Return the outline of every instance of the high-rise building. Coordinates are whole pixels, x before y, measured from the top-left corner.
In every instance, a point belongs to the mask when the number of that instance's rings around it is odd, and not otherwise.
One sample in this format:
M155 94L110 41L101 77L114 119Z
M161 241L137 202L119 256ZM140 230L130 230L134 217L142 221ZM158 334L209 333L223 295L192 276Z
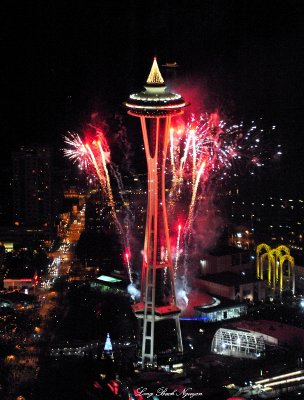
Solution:
M19 151L14 152L12 156L12 185L13 207L13 223L18 226L49 227L53 224L53 207L52 184L52 155L51 148L47 146L33 145L34 146L21 147Z
M139 93L131 94L124 105L128 110L128 114L140 119L147 162L148 176L148 200L142 269L141 274L141 297L139 302L133 306L134 314L143 321L142 334L142 351L141 356L143 368L155 365L156 358L155 343L155 322L171 319L175 321L176 344L175 349L181 353L183 349L179 318L180 310L177 306L176 299L168 223L166 207L165 172L165 168L171 121L172 117L182 114L184 107L188 105L180 95L166 91L166 87L155 57L145 86L145 90Z

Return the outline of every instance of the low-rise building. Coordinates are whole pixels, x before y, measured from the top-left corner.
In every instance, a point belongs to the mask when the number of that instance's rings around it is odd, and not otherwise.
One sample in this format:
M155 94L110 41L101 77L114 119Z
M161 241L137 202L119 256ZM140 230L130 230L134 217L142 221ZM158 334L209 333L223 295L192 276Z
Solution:
M224 272L228 272L239 273L253 270L252 269L252 255L250 251L246 251L237 247L221 245L211 250L207 253L202 255L200 261L200 274L203 276L210 274L214 274Z
M3 280L3 285L4 289L11 290L19 290L32 289L33 284L33 280L30 278L8 278Z
M181 311L180 320L199 320L206 323L232 319L235 318L239 318L247 314L247 304L236 301L223 298L215 297L207 293L197 289L191 290L188 294L186 307L181 307ZM180 305L180 299L178 299L178 305Z
M205 291L210 294L233 300L237 300L241 301L246 300L252 301L265 299L266 295L266 284L264 281L257 279L252 273L246 272L248 273L243 272L240 274L229 272L222 272L215 274L211 274L198 278L194 278L192 285Z
M195 317L204 321L205 322L213 322L224 321L237 318L240 318L247 315L247 304L234 301L230 301L226 299L220 300L216 298L217 302L212 306L194 306L195 313Z

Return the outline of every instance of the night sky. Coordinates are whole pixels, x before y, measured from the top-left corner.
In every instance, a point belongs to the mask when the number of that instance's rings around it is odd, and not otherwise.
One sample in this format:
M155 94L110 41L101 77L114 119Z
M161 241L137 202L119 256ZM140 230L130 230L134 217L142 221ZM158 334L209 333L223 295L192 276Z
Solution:
M94 112L104 113L119 112L124 113L121 104L131 92L141 89L149 71L153 56L157 56L159 64L176 61L182 66L177 73L175 83L199 87L206 106L219 108L225 115L231 115L237 120L263 118L266 124L276 125L279 138L285 152L280 171L273 176L274 187L284 186L283 192L299 196L304 194L304 147L302 123L304 54L303 1L274 1L162 0L130 0L122 1L111 0L95 2L43 1L16 2L2 2L1 41L1 88L2 102L0 122L1 126L3 155L1 165L8 161L10 152L22 144L29 144L33 142L52 143L58 148L63 147L62 135L69 130L80 130ZM197 99L186 99L196 104Z

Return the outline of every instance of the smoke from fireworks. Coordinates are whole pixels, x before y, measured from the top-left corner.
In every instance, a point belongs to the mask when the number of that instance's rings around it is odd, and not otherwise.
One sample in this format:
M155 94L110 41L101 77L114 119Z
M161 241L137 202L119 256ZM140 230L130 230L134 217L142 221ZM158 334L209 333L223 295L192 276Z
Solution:
M189 261L195 240L208 236L204 242L206 246L216 239L216 232L214 213L210 212L213 217L208 219L207 208L213 207L210 201L216 185L243 171L252 174L257 167L262 167L267 159L282 154L280 145L269 148L265 146L264 137L270 132L265 132L253 121L249 124L231 124L223 120L218 113L185 114L174 121L170 132L170 142L167 155L166 180L168 199L168 213L174 262L174 276L180 282L178 292L182 294L185 301L188 289L187 276L189 272ZM128 220L132 214L128 208L125 213L117 215L115 206L116 202L111 185L111 179L115 180L118 188L117 192L123 203L127 203L120 172L118 166L111 161L111 151L103 131L95 125L90 124L90 134L85 133L82 138L77 133L70 133L64 139L69 148L64 149L64 155L74 162L78 164L80 169L97 182L110 210L110 216L124 242L125 264L128 272L131 288L135 288L132 279L132 262L130 258L130 249L132 245L130 239L131 224ZM120 119L120 131L116 136L116 140L123 136L123 142L127 143L125 130L121 128L122 124ZM131 154L129 143L125 153ZM126 161L130 166L130 158ZM177 228L175 222L179 220ZM274 125L270 130L274 130Z
M280 144L277 148L272 145L268 148L265 144L265 132L253 121L248 126L242 123L236 124L229 124L220 118L219 112L209 114L205 113L197 115L190 113L174 121L170 131L170 141L168 159L168 171L167 178L169 219L173 225L177 218L183 217L185 221L181 232L180 224L177 233L176 238L172 238L172 244L176 243L175 252L174 275L187 277L194 243L202 239L205 249L217 239L217 233L215 229L217 219L212 211L211 201L215 190L230 177L238 175L241 170L254 175L255 169L263 166L265 161L282 154ZM186 292L187 281L183 280ZM275 130L274 125L269 131ZM176 228L170 230L176 232Z

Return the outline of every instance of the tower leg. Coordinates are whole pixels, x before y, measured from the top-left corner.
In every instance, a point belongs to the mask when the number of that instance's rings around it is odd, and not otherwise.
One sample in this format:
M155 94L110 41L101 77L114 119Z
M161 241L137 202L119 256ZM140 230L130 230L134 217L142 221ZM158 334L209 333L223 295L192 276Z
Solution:
M179 318L176 318L175 320L177 336L177 342L178 350L181 354L183 352L183 348L182 337L181 333L180 322Z

